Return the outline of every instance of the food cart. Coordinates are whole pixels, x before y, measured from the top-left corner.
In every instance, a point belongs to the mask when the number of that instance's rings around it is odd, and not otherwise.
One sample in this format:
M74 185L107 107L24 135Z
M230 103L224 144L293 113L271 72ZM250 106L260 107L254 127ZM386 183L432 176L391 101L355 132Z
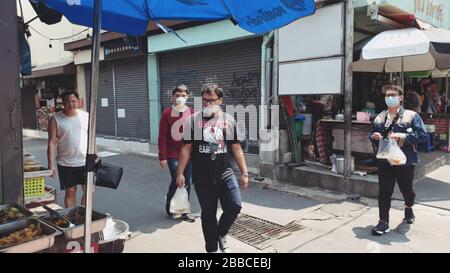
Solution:
M35 252L46 253L74 253L83 251L83 243L86 211L84 207L77 207L65 210L56 204L56 189L45 186L45 178L52 175L52 171L43 167L30 153L24 153L24 191L25 205L14 204L0 205L0 253L31 253ZM113 219L109 214L93 211L91 228L93 253L104 252L121 252L125 241L129 235L129 227L125 222Z
M55 209L54 210L46 206L42 206L29 210L17 204L0 205L0 253L74 253L81 252L83 249L85 214L85 207L77 207L69 209L61 209L58 205L54 204L49 205ZM109 214L93 211L91 228L93 253L110 252L123 252L124 242L130 235L128 224L122 221L113 219Z

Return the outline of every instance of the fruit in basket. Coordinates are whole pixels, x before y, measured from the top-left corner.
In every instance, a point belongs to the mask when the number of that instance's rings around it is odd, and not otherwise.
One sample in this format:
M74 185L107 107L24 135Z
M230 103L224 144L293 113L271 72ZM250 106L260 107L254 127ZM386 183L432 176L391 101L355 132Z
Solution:
M39 222L36 224L32 224L27 227L27 228L17 231L13 232L8 235L1 238L0 239L0 246L3 247L13 244L22 243L34 240L35 239L43 234L43 230Z

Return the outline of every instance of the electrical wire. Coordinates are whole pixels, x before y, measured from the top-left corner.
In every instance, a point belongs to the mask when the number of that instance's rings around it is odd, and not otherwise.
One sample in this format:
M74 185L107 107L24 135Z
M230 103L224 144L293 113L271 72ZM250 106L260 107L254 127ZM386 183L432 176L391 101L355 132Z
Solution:
M31 25L27 26L39 35L50 40L51 41L63 40L67 39L72 38L84 32L89 30L89 28L87 28L77 33L70 36L58 38L52 38L45 35L41 33L34 28Z

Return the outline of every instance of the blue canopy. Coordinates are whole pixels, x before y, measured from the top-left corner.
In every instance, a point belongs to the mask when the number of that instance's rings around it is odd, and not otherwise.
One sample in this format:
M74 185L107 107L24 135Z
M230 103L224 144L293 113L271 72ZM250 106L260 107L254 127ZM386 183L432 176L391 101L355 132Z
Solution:
M235 22L242 28L250 32L260 34L268 32L288 24L302 17L315 13L315 5L314 0L192 0L109 0L103 1L102 14L102 29L132 35L143 35L147 29L148 21L156 21L164 19L171 20L212 21L217 20L230 19ZM60 12L72 23L89 27L93 27L93 20L94 0L30 0L36 3L44 2L47 6Z

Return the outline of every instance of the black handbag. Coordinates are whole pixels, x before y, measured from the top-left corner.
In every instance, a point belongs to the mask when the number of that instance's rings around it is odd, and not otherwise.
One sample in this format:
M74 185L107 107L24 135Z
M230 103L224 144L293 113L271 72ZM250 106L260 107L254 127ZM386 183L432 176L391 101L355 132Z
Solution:
M108 188L117 189L123 175L123 167L121 167L111 164L112 163L103 162L100 160L96 165L96 172L95 170L96 177L96 186L104 187Z

